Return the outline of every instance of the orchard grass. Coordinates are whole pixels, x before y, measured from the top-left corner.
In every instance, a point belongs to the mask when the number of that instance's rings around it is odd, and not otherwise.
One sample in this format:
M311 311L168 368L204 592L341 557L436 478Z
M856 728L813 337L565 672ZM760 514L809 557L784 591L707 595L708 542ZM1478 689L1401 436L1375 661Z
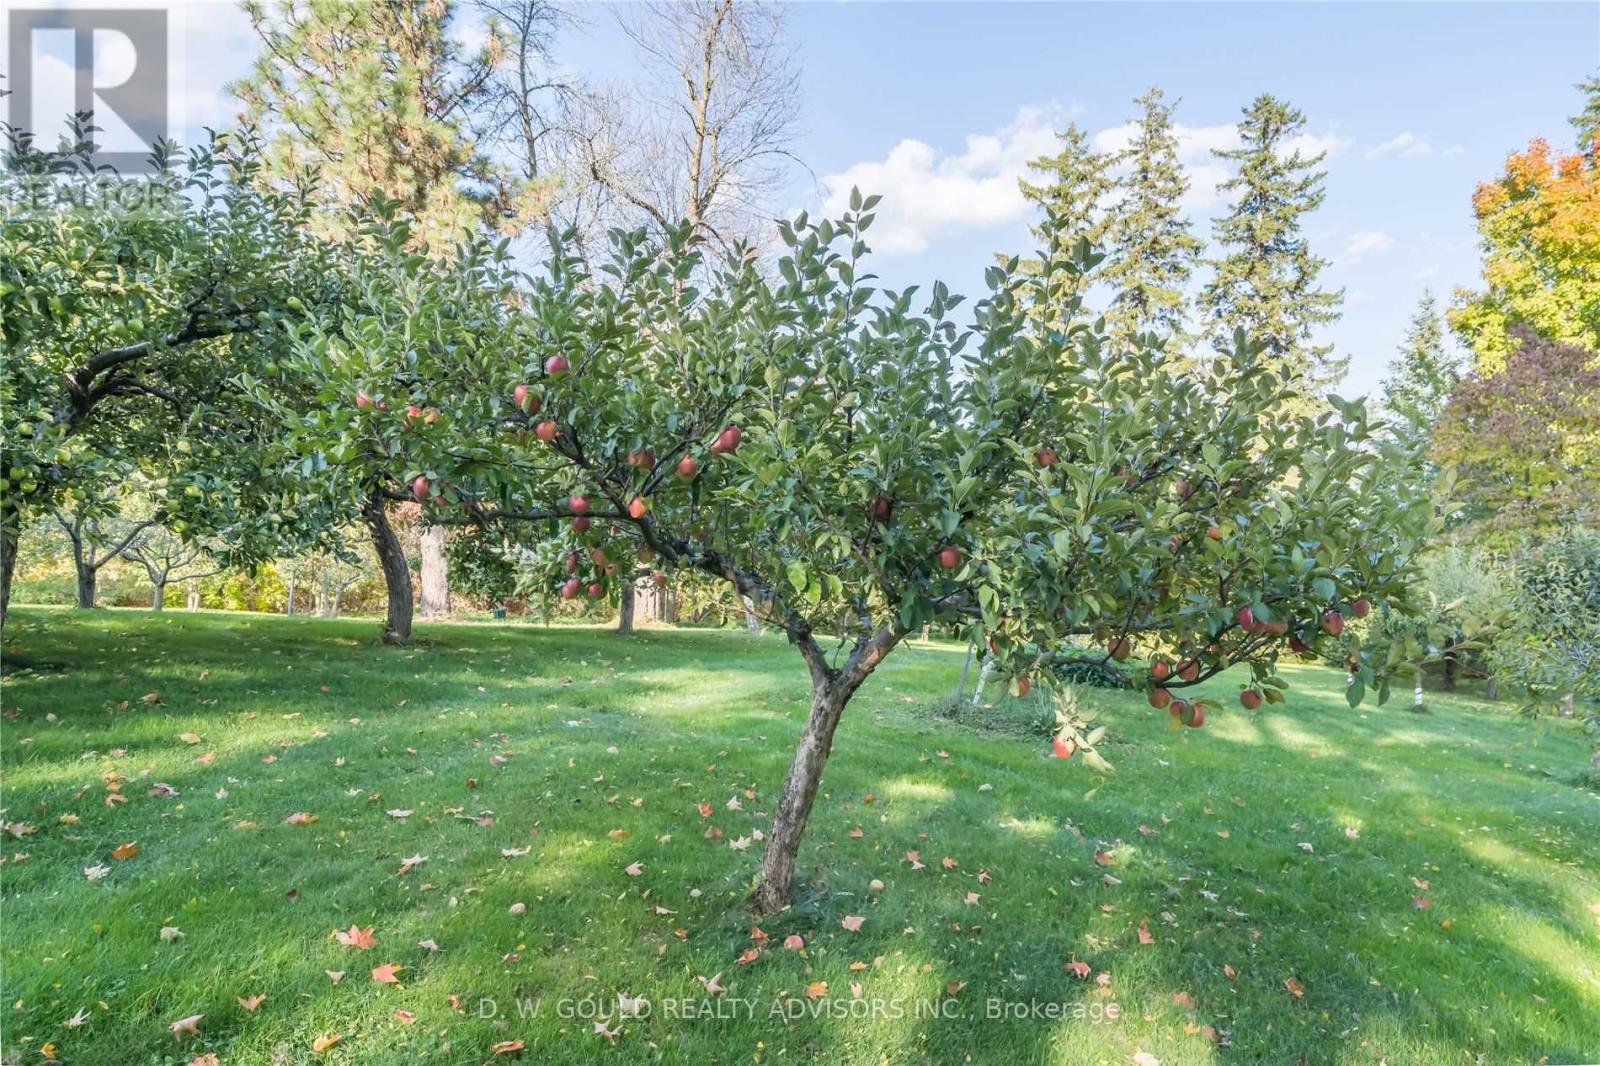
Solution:
M1407 713L1408 690L1386 707L1346 708L1339 672L1294 665L1288 707L1239 711L1228 675L1207 685L1231 703L1202 729L1175 731L1135 693L1092 690L1086 701L1107 711L1109 777L1047 756L1047 740L1025 730L1042 712L991 689L991 724L940 717L962 663L958 645L914 642L888 658L847 710L800 857L805 883L793 909L758 923L770 939L755 944L745 904L762 846L731 847L763 827L810 702L809 678L783 638L727 631L649 630L627 638L601 629L515 624L420 625L414 648L380 647L374 621L21 608L8 620L3 819L35 830L4 842L3 1051L34 1063L47 1042L64 1063L183 1063L210 1050L231 1064L489 1062L496 1043L524 1041L529 1062L1106 1063L1146 1052L1164 1063L1577 1062L1600 1057L1600 797L1571 784L1588 761L1589 741L1570 723L1529 724L1502 705L1430 692L1426 716ZM618 993L650 999L650 1018L618 1018ZM331 933L374 926L371 950L340 945ZM1048 1015L991 1021L990 1000ZM170 1023L199 1013L198 1034L175 1044ZM878 1017L848 1017L854 982ZM381 963L398 966L398 985L372 980ZM727 993L712 998L700 979L718 975ZM127 803L107 806L110 773ZM252 1013L235 999L265 995Z

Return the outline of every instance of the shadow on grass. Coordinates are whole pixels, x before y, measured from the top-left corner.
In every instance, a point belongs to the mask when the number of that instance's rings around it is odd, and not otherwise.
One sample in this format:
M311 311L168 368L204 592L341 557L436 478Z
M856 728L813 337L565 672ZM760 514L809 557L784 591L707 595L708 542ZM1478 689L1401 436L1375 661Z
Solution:
M804 849L801 905L760 925L771 937L753 964L735 961L753 943L743 903L761 844L730 848L763 826L805 711L805 677L782 642L692 632L630 639L565 628L438 627L419 650L359 643L366 622L161 625L131 622L102 630L30 616L22 638L70 655L77 677L8 677L26 722L7 728L8 804L49 830L28 838L29 860L5 866L4 900L27 937L5 945L6 983L30 1009L7 1020L7 1037L60 1038L59 1019L102 998L116 1007L70 1037L88 1053L184 1062L203 1046L234 1062L306 1061L315 1036L338 1031L343 1061L483 1061L495 1040L523 1038L541 1061L636 1061L648 1040L664 1061L746 1061L759 1040L770 1055L831 1061L1120 1062L1139 1047L1173 1061L1454 1061L1463 1057L1583 1059L1597 987L1569 962L1596 950L1582 907L1595 882L1550 876L1594 860L1593 805L1506 758L1514 723L1346 710L1317 697L1279 716L1226 717L1201 734L1171 733L1131 696L1106 696L1122 769L1107 779L1043 757L1041 743L967 733L915 714L953 683L954 654L892 660L848 712ZM711 1000L699 980L717 974L750 1014L729 1019L618 1019L616 995ZM1122 1019L992 1018L989 1000L1071 1011L1117 1003ZM92 884L77 873L136 831L145 853ZM606 1008L615 1043L557 1005L562 998ZM205 1040L175 1050L165 1023L203 1011ZM351 924L378 926L379 948L359 953L328 935ZM854 1017L852 982L869 1004L900 1000L898 1016ZM116 768L130 804L105 808L103 772ZM400 987L373 983L366 971L383 961L402 966ZM1108 981L1076 979L1066 961L1083 960ZM270 996L253 1014L232 1002L254 992ZM177 787L176 799L144 795L155 780ZM1217 1049L1202 1027L1229 1033L1232 1051ZM318 814L312 826L282 824L297 809ZM182 941L159 942L161 924L183 928ZM81 826L51 825L65 811L81 812ZM537 1016L518 1017L518 1000L541 1002ZM792 932L806 938L803 952L778 946ZM497 1016L476 1017L479 999L495 1000Z

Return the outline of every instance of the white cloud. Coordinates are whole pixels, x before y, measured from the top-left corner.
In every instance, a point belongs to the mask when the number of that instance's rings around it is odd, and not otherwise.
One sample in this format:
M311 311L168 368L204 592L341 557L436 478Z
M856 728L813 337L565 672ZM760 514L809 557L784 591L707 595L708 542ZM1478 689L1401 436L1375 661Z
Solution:
M908 138L894 145L882 161L864 161L822 178L827 191L822 214L835 215L846 209L851 188L883 195L871 235L874 248L884 252L921 252L933 237L953 229L984 228L1020 221L1031 212L1018 187L1018 179L1026 174L1027 160L1054 152L1058 143L1051 118L1038 108L1023 108L1012 122L994 133L967 135L964 152L946 155L924 141Z
M1432 144L1426 136L1409 131L1404 131L1381 143L1368 147L1364 154L1366 159L1372 160L1389 155L1395 155L1401 158L1412 158L1430 155L1433 150Z
M1353 264L1367 254L1385 251L1393 247L1394 240L1382 230L1362 230L1351 234L1347 240L1341 258L1342 263Z
M882 160L861 161L821 179L826 190L822 213L833 216L845 210L851 188L883 195L871 235L875 250L890 253L913 253L925 250L936 237L954 230L987 228L1019 222L1033 213L1016 185L1027 174L1027 160L1056 152L1061 117L1038 107L1023 107L1010 124L990 134L969 134L960 153L948 154L921 140L909 138L896 143ZM1179 159L1191 184L1182 206L1189 213L1204 212L1222 200L1217 186L1229 176L1229 168L1211 153L1238 147L1238 132L1233 124L1191 126L1175 125ZM1332 130L1323 135L1303 134L1289 141L1285 149L1307 155L1340 153L1350 142ZM1095 149L1110 153L1127 147L1137 127L1128 123L1095 131L1090 138Z

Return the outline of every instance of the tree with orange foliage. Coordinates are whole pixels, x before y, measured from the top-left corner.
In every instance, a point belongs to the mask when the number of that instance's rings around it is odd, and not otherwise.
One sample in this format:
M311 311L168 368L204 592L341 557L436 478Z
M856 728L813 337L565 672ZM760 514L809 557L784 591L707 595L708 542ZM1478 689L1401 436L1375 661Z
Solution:
M1510 154L1502 177L1479 185L1472 200L1484 254L1482 291L1459 290L1448 320L1463 342L1474 351L1479 374L1496 374L1505 367L1508 354L1519 346L1512 332L1521 325L1550 340L1600 351L1600 131L1589 130L1587 150L1571 154L1554 151L1544 139L1534 139L1526 152Z

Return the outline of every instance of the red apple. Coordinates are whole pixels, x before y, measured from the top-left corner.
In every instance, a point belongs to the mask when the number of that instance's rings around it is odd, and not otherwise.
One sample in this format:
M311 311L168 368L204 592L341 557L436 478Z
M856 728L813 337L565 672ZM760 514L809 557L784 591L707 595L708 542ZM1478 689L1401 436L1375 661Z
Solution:
M570 599L576 596L581 586L581 582L576 578L570 578L562 584L560 594L563 599Z
M1310 651L1309 645L1297 634L1290 638L1288 643L1291 651L1300 654L1304 654Z
M1169 690L1158 687L1151 690L1147 697L1150 706L1156 709L1162 709L1168 707L1173 698Z
M411 481L411 492L418 501L426 501L430 495L430 487L427 477L419 475Z
M1178 675L1180 679L1186 682L1193 682L1197 680L1200 670L1199 664L1195 661L1191 659L1183 662L1178 669Z
M1239 610L1237 617L1240 627L1249 632L1255 624L1255 620L1252 608L1247 606Z
M685 480L693 479L697 471L697 463L693 456L685 454L676 465L676 472L678 477Z
M414 405L407 405L404 410L403 419L408 426L412 424L413 420L422 417L424 413L422 409Z
M962 554L959 548L947 545L940 550L938 557L941 566L946 569L953 569L961 566Z
M535 429L535 434L540 440L548 443L554 440L558 434L558 428L555 422L547 419L538 423Z
M1198 728L1204 725L1205 718L1203 708L1197 704L1189 704L1185 712L1180 718L1184 725L1193 728Z
M567 502L568 508L574 515L581 515L585 514L589 511L590 505L588 498L580 494L575 494L570 496Z
M714 453L721 454L730 454L736 451L742 439L740 428L734 424L730 424L721 431L709 449Z
M540 410L542 401L540 396L532 390L528 384L518 384L513 391L513 397L515 406L525 413L530 415L535 414Z
M570 363L564 355L556 355L547 359L544 365L545 373L552 377L563 375L570 370Z
M1254 689L1245 689L1240 694L1239 699L1242 706L1248 710L1256 710L1261 706L1263 699L1262 693Z
M1365 618L1369 613L1371 608L1371 604L1369 600L1365 598L1360 598L1353 602L1351 606L1351 611L1354 616L1358 618Z
M1181 498L1188 498L1192 493L1192 488L1191 484L1186 478L1176 483L1175 487L1178 494Z
M1214 540L1218 540L1222 539L1222 531L1220 527L1216 525L1210 525L1207 530L1207 536Z
M615 563L611 564L607 564L603 570L604 574L608 577L616 577L619 572L619 567Z
M602 597L604 593L604 586L597 582L589 584L587 591L590 598L597 599Z
M667 574L660 572L656 572L652 574L651 581L658 587L665 587L668 582Z
M1157 660L1152 663L1150 671L1151 677L1158 682L1166 680L1171 675L1171 666L1164 660Z
M1278 620L1264 624L1264 631L1276 636L1282 636L1288 633L1288 621Z
M630 502L628 506L628 513L631 518L638 520L642 519L647 514L648 508L647 504L644 498L636 495Z
M1031 681L1027 676L1017 677L1017 695L1019 698L1027 696L1031 690Z
M656 459L653 453L648 448L629 452L627 458L628 465L640 469L648 470L654 467Z
M1075 754L1076 747L1075 742L1069 741L1058 736L1053 739L1052 748L1054 758L1069 759Z
M575 573L580 564L580 559L578 553L574 551L567 554L565 562L566 571L570 574Z
M603 567L607 565L608 559L607 555L603 547L596 546L590 550L591 558L596 565Z
M874 497L871 503L870 512L873 520L880 523L887 523L892 515L892 502L887 496L879 495Z
M1181 718L1189 712L1190 705L1187 701L1180 699L1173 699L1169 705L1169 711L1174 718Z
M591 525L591 520L586 516L581 515L571 519L571 527L574 532L581 534L588 531Z
M1338 610L1329 610L1323 615L1322 624L1325 631L1330 635L1336 637L1342 633L1344 626L1344 618Z
M1125 638L1118 637L1109 641L1107 646L1110 657L1119 662L1125 661L1131 653L1131 646Z
M1037 464L1042 467L1049 467L1054 465L1057 460L1057 454L1055 450L1047 446L1038 449L1035 453L1035 460Z
M358 391L356 394L355 403L358 409L366 409L373 406L373 401L369 394L364 391Z

